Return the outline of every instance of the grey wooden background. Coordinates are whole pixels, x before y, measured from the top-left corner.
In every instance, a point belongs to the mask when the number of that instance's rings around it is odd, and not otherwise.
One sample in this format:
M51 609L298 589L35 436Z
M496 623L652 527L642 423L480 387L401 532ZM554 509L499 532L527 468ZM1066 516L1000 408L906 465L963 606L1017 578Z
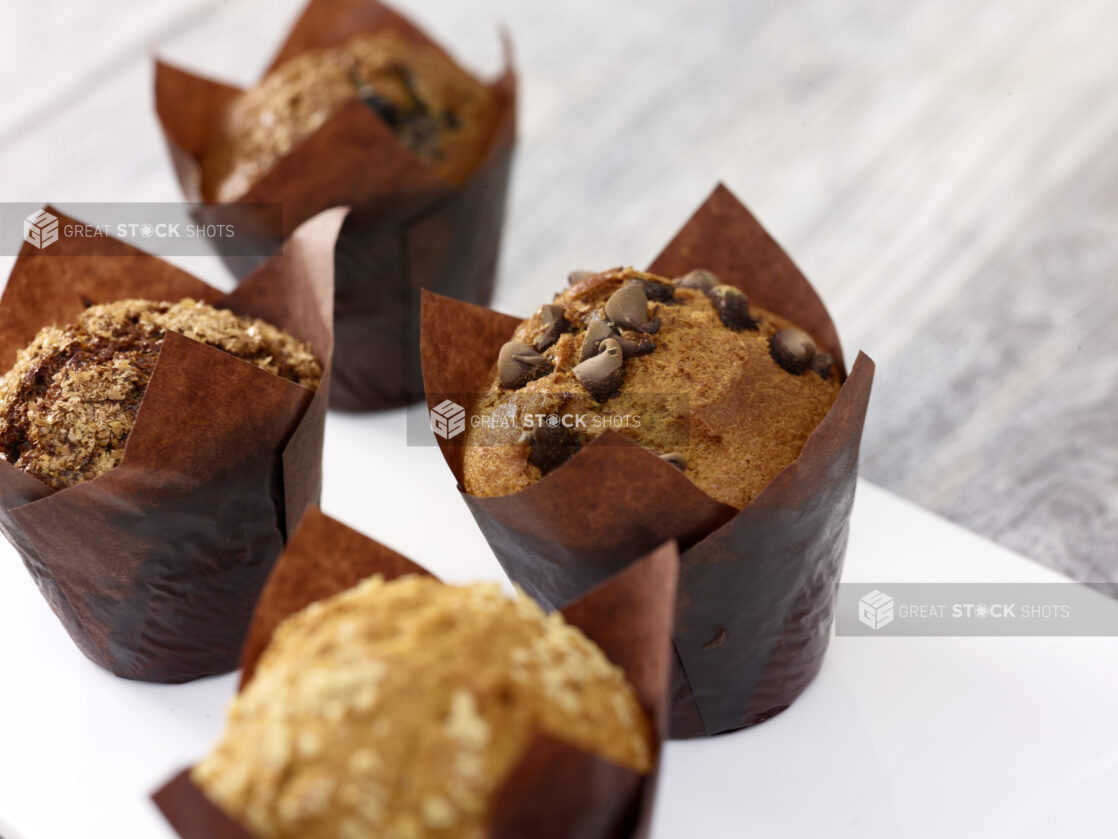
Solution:
M1114 0L880 0L625 0L472 0L409 0L402 6L470 65L493 72L500 62L494 28L503 21L513 32L523 84L522 138L496 305L524 314L561 284L569 268L646 263L720 178L745 200L817 284L837 320L848 353L863 347L880 366L862 458L866 477L1048 565L1092 582L1118 579L1118 23ZM49 202L175 200L178 195L151 106L151 54L168 58L241 84L255 80L302 0L128 0L39 4L5 0L0 5L0 200ZM210 281L223 281L221 268L209 259L181 262Z

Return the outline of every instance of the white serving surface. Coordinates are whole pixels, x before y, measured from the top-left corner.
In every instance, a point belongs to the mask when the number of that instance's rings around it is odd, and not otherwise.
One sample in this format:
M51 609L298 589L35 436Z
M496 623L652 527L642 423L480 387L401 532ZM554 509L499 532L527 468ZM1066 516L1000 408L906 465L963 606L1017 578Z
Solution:
M860 839L979 837L985 839L1068 836L1084 839L1118 836L1113 800L1118 781L1118 638L915 638L835 637L820 677L790 710L757 728L713 739L669 744L655 816L653 839L696 839L856 837ZM114 678L82 658L43 601L13 549L0 544L0 836L4 839L168 839L173 835L147 797L153 787L202 755L218 735L235 679L231 675L180 686L152 686ZM330 415L327 433L325 511L415 559L452 582L503 576L460 498L436 448L405 446L404 413L400 411L365 417ZM864 482L859 485L844 579L850 581L1058 581L1060 576Z

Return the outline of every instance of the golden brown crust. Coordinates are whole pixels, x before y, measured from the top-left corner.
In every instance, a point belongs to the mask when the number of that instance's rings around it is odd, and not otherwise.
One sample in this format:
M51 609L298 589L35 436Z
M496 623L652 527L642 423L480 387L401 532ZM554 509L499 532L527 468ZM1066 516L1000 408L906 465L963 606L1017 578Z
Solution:
M239 316L190 299L173 303L132 299L92 306L85 310L73 325L45 327L18 355L15 365L0 380L0 456L58 490L91 479L118 465L166 334L169 330L233 354L268 371L313 389L318 386L323 370L307 345L264 321Z
M827 379L812 371L795 376L779 366L770 354L769 337L794 324L757 306L750 309L756 328L733 330L724 325L709 295L699 288L664 289L667 279L628 268L588 275L555 297L572 328L543 352L555 370L517 389L502 388L495 374L490 389L474 405L475 415L505 417L502 427L471 426L467 431L463 468L466 491L477 496L505 495L524 489L544 474L530 459L531 446L523 441L524 415L588 415L588 430L575 429L576 448L605 429L593 429L594 417L609 418L609 427L658 454L682 454L687 477L713 498L738 509L749 503L777 473L797 457L807 438L832 405L839 389L838 371L830 366ZM580 357L588 321L620 287L633 280L647 281L675 298L669 302L649 298L650 315L659 319L659 330L651 334L622 328L621 336L635 343L650 338L656 349L624 359L621 389L603 402L597 402L571 372ZM531 345L542 332L539 312L519 325L513 338Z
M442 52L430 46L420 46L391 31L358 35L340 47L307 52L284 63L231 104L202 153L203 192L207 200L220 202L235 201L297 145L312 134L346 103L360 98L381 115L403 143L451 184L462 184L479 163L496 121L499 103L493 91L460 68Z
M652 764L652 728L624 676L581 631L565 623L558 613L547 616L528 598L509 599L493 584L450 586L415 574L387 583L378 575L341 594L311 606L280 624L249 685L231 706L227 730L213 754L194 769L193 778L213 800L260 836L278 839L482 837L490 798L537 732L546 732L643 773Z

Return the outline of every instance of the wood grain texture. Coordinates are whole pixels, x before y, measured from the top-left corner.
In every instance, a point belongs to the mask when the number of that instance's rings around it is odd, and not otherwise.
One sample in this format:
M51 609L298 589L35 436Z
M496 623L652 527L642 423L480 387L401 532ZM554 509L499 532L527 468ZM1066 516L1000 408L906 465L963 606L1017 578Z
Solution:
M512 29L523 80L522 134L496 306L524 314L553 292L570 268L647 263L719 179L739 194L812 279L836 317L848 356L864 348L880 365L863 448L865 476L1045 563L1090 581L1118 579L1118 267L1118 61L1118 6L1109 0L998 0L977 4L954 0L761 0L565 2L414 0L401 6L471 66L494 71L499 66L498 23ZM90 15L83 3L53 4L49 23L29 5L5 2L0 23L0 67L8 94L0 114L0 201L173 200L179 195L152 111L150 52L237 83L251 82L266 64L302 0L177 0L159 4L119 0ZM176 260L212 283L228 282L216 260Z

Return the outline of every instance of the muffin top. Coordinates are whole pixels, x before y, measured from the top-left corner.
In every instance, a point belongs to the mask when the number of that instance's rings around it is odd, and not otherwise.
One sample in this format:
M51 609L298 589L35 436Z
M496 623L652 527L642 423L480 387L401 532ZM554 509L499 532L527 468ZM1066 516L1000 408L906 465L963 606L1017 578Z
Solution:
M299 839L407 837L482 837L491 796L523 755L534 734L542 731L643 773L651 767L653 743L651 725L624 676L584 634L556 613L547 615L529 598L510 599L494 584L452 586L412 574L387 583L378 574L347 591L297 612L278 627L249 684L231 705L226 731L212 755L194 768L193 779L212 800L260 836Z
M433 46L415 44L390 30L356 36L339 47L310 51L286 61L231 103L202 153L203 193L207 200L221 202L236 201L281 158L318 129L345 104L354 99L362 100L386 122L403 144L454 186L464 182L480 161L493 130L499 110L496 94Z
M128 299L88 307L72 325L44 327L29 345L20 351L13 367L0 380L0 456L57 490L89 480L118 466L168 329L226 352L311 389L318 386L323 371L307 345L266 322L237 315L191 299L169 302Z
M614 430L679 467L697 486L713 498L738 509L746 505L795 458L837 397L841 378L832 358L816 341L785 318L750 304L745 294L702 268L672 280L630 268L619 268L599 273L573 272L570 286L518 326L511 341L504 344L488 390L474 401L472 425L466 430L463 465L465 490L476 497L505 495L524 489L574 455L589 440L607 430Z

